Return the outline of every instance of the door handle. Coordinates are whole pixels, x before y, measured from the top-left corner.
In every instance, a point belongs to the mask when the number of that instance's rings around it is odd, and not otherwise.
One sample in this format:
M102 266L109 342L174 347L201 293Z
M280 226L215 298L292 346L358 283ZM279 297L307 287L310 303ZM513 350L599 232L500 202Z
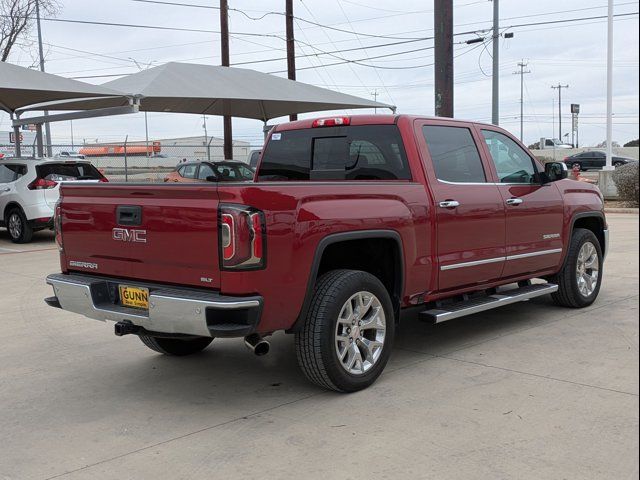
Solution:
M439 207L444 208L455 208L461 205L460 204L458 201L452 200L445 200L447 201L442 201L438 203Z
M521 204L525 201L519 198L511 198L505 201L507 205L512 205L516 206Z

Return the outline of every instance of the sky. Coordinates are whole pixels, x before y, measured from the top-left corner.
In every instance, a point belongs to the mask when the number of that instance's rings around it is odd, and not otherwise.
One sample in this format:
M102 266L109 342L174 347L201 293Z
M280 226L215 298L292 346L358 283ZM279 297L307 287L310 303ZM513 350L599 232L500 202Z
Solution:
M536 0L501 0L500 5L501 33L512 32L513 38L500 38L500 125L516 135L520 134L520 80L518 63L524 60L530 73L524 74L524 142L530 144L543 137L558 138L558 92L552 85L570 85L562 91L563 135L571 131L570 103L580 103L579 136L581 146L593 146L605 140L607 19L593 19L567 23L563 20L607 15L606 0ZM434 115L433 39L415 40L433 36L433 3L415 0L294 0L296 50L299 81L395 105L400 113ZM79 20L205 30L210 32L192 32L84 24L45 20L42 24L47 72L98 84L153 66L172 61L220 65L219 16L219 10L157 4L131 0L61 0L62 8L57 20ZM490 37L493 5L490 0L455 0L454 5L454 36L455 118L486 122L491 121L491 43L465 44L469 39ZM284 0L229 0L231 41L230 46L231 64L286 77L284 16L268 12L284 12ZM614 23L614 58L613 139L621 144L639 137L639 39L638 15L617 17ZM74 143L102 141L141 140L145 137L144 114L73 121ZM203 117L195 115L148 113L149 138L154 139L203 135ZM9 62L28 67L38 63L35 29L12 53ZM233 119L234 139L260 144L262 137L261 121ZM55 143L71 143L70 122L52 123L52 136ZM615 0L615 14L639 12L639 2ZM213 116L206 118L208 135L222 136L222 118ZM174 3L186 3L218 7L218 0L164 0ZM10 130L9 116L0 113L0 131ZM371 113L363 109L338 113ZM284 117L271 123L287 121Z

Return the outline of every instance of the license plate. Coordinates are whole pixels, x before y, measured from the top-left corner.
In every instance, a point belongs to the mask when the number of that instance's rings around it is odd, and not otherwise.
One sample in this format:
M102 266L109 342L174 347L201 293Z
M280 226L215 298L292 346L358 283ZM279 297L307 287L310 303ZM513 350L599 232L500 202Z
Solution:
M143 309L149 309L149 291L147 288L127 286L125 285L119 285L120 300L122 305L125 306Z

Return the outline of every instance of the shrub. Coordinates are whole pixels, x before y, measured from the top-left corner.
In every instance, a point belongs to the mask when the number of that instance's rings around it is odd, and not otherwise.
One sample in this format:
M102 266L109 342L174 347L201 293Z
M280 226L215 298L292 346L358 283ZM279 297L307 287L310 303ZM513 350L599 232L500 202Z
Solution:
M617 168L613 174L613 180L616 185L620 199L637 207L640 201L639 176L639 165L636 161Z
M635 139L624 144L624 147L636 147L640 146L640 141L639 139Z

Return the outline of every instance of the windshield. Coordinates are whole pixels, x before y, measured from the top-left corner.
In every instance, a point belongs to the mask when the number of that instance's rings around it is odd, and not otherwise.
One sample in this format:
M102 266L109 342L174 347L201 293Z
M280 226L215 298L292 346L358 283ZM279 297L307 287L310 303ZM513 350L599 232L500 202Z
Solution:
M99 180L104 177L94 166L89 163L49 163L37 166L38 176L41 178L58 182L63 181L92 180Z

